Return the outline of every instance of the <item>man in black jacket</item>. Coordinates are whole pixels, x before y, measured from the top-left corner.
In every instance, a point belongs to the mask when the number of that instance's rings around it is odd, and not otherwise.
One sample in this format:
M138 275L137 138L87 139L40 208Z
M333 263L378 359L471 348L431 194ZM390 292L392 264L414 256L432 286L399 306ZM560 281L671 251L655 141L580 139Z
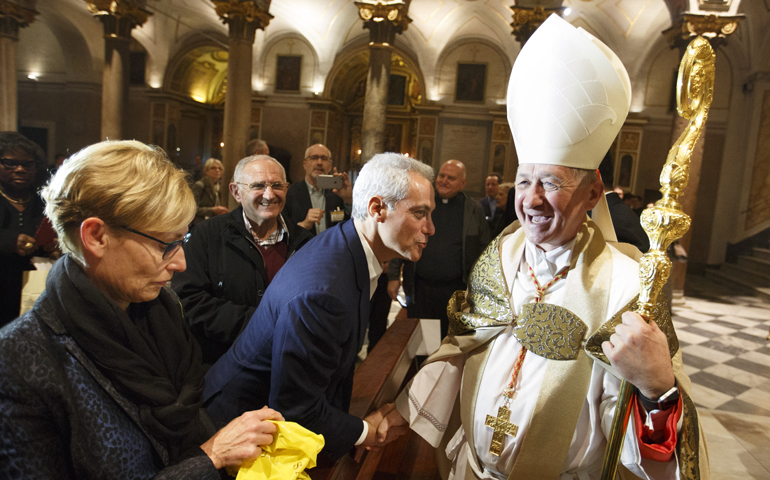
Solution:
M331 174L333 170L333 163L330 150L322 144L316 144L307 148L303 164L306 174L304 180L291 185L286 196L286 207L285 216L302 227L318 235L325 230L350 217L345 205L352 203L352 188L347 187L339 194L329 189L319 188L317 184L317 176Z
M211 365L225 353L252 316L272 278L294 252L312 238L312 234L281 215L285 202L287 185L284 167L270 156L258 155L242 159L235 168L234 182L230 184L230 192L241 205L228 214L212 218L197 225L184 249L188 268L173 277L172 286L181 299L187 321L193 334L201 345L204 365Z

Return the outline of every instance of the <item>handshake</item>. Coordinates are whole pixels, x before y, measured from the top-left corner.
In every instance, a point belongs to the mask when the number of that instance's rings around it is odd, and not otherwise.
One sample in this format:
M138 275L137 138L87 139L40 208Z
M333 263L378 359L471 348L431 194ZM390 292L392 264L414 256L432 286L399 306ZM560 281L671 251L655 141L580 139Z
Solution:
M368 425L368 433L365 439L357 448L356 461L360 460L364 450L377 450L391 442L400 436L408 432L409 428L408 424L395 407L395 403L388 403L377 410L369 414L364 420Z

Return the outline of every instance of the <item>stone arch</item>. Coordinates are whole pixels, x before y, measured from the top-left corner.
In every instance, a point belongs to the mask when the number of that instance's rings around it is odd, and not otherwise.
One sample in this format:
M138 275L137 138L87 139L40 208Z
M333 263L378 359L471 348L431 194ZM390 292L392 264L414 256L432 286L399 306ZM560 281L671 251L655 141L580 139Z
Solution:
M365 41L357 41L350 44L338 54L327 77L323 91L324 96L338 101L346 108L362 107L362 101L365 90L365 84L368 73L369 46ZM425 97L424 90L425 80L419 65L412 53L400 46L392 46L391 65L391 74L402 74L406 76L407 87L408 91L406 95L413 104L422 102ZM360 84L363 79L363 90Z
M204 104L219 105L224 102L224 96L227 80L227 70L228 50L209 36L194 35L184 41L168 63L163 81L163 90L170 93L174 93Z

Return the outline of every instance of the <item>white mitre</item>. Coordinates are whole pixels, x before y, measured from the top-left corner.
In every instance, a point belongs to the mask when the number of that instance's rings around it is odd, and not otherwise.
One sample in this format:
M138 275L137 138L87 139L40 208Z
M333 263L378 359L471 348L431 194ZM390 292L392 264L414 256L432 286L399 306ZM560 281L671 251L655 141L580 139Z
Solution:
M507 97L507 114L520 164L545 164L592 170L598 167L624 123L630 107L631 95L630 79L620 59L603 43L581 28L576 28L555 14L549 17L528 40L515 61L509 83ZM605 200L601 200L594 212L594 219L608 241L616 241Z

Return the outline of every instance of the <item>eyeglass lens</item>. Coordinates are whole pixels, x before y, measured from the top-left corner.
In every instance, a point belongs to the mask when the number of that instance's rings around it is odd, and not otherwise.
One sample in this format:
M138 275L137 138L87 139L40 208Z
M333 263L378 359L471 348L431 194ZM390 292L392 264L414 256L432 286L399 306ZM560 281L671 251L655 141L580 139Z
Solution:
M330 161L330 157L329 157L325 155L310 155L308 158L314 161L321 160L325 162L326 162Z
M172 257L180 247L188 241L191 234L187 233L182 239L171 242L167 244L161 259L165 260ZM164 241L160 243L165 243Z
M265 182L256 182L249 185L249 189L256 191L264 191L268 186L274 190L283 191L286 187L286 183L280 182L267 183Z
M25 161L6 158L2 158L0 161L4 167L12 170L17 168L20 166L26 170L31 170L36 168L36 163L33 161Z

